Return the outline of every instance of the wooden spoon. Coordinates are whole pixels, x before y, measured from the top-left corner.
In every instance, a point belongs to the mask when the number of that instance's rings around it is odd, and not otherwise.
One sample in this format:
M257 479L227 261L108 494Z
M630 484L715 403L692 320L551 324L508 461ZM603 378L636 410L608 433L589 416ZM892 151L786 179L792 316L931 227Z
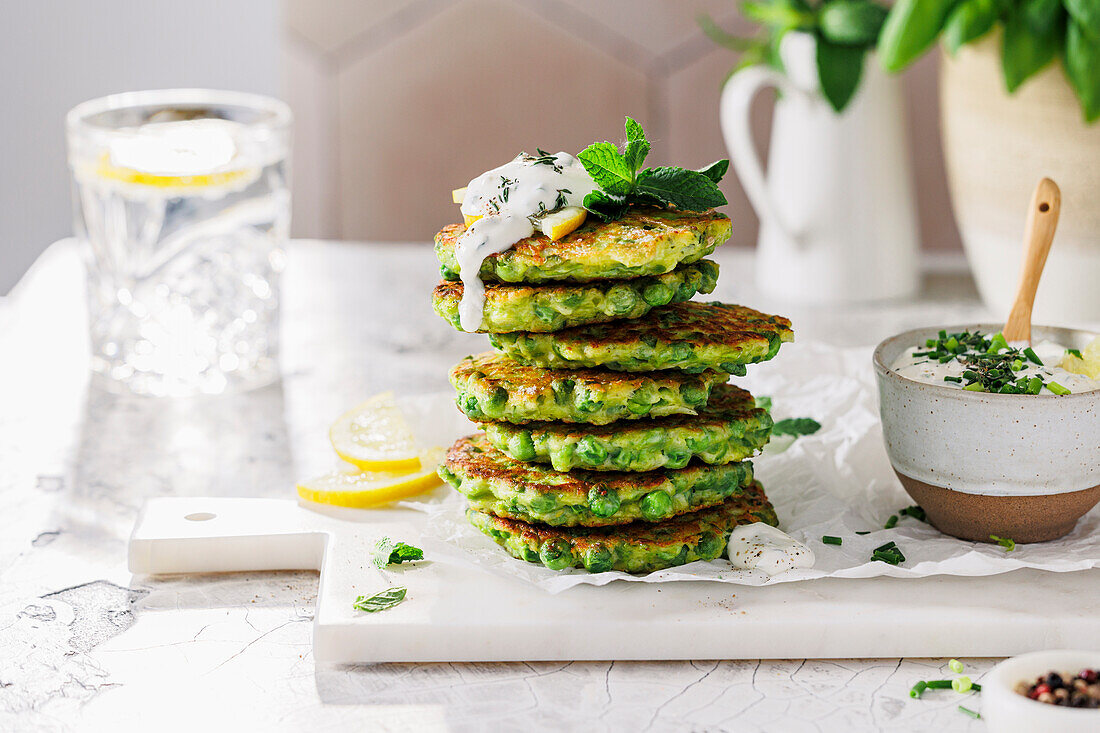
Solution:
M1060 190L1053 180L1044 177L1040 180L1033 193L1026 222L1022 266L1015 300L1002 333L1007 342L1024 341L1031 343L1031 317L1035 297L1045 263L1053 240L1059 217L1061 199Z

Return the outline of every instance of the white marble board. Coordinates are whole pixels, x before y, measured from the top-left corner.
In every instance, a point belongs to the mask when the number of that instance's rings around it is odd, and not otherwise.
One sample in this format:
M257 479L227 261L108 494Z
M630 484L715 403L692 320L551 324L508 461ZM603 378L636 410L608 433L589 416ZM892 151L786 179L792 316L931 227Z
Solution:
M601 587L581 586L553 596L521 581L495 575L452 561L425 562L381 572L371 564L371 550L380 537L423 537L424 515L408 510L334 510L322 515L288 499L158 498L146 502L130 540L129 567L134 574L198 573L253 570L318 569L321 575L313 638L316 660L337 663L371 662L841 658L1007 656L1032 650L1073 646L1100 613L1100 586L1090 574L1025 571L975 578L941 576L922 579L823 580L755 587L697 582L653 584L620 582ZM408 587L406 601L379 614L354 611L354 596L372 593L390 584Z

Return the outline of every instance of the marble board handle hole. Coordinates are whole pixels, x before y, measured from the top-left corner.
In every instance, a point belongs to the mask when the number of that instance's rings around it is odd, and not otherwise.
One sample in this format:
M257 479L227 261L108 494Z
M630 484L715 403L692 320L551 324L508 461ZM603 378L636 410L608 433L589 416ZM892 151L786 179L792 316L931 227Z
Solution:
M193 521L197 522L210 520L216 518L216 514L208 512L196 512L184 516L185 520Z

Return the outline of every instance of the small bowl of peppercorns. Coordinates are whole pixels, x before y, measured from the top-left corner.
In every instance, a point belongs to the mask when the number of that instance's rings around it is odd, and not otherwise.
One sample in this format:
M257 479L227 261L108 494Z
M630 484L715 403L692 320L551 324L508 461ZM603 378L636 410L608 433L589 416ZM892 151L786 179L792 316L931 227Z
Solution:
M991 731L1009 733L1017 731L1031 733L1064 733L1100 731L1100 651L1052 650L1019 655L1006 660L993 669L983 681L982 698L982 714Z

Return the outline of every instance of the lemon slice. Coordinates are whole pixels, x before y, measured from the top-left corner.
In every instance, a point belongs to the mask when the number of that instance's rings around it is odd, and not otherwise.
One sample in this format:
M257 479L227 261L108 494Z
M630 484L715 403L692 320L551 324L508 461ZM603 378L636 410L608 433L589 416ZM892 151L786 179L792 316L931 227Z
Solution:
M452 197L453 203L462 204L465 197L467 190L466 186L465 188L456 189L452 191Z
M475 222L483 217L480 215L465 215L464 213L463 217L465 226L468 228Z
M1068 354L1064 357L1061 366L1068 371L1087 376L1092 379L1100 379L1100 337L1098 337L1081 350L1083 359Z
M350 470L334 471L297 484L298 495L304 500L316 503L355 508L371 507L418 495L441 484L442 480L434 470L442 454L442 449L436 449L424 455L421 462L424 467L412 472L394 471L364 471Z
M140 186L164 189L194 189L237 185L256 177L258 172L254 169L243 169L191 175L166 175L147 172L128 167L114 165L107 154L103 154L94 172L100 178Z
M413 471L421 467L415 438L396 403L392 392L385 392L374 396L341 416L331 426L329 432L330 441L336 453L345 461L364 471Z
M540 220L540 228L543 234L553 241L557 241L574 231L586 221L587 211L581 207L565 207L560 210L546 215Z

